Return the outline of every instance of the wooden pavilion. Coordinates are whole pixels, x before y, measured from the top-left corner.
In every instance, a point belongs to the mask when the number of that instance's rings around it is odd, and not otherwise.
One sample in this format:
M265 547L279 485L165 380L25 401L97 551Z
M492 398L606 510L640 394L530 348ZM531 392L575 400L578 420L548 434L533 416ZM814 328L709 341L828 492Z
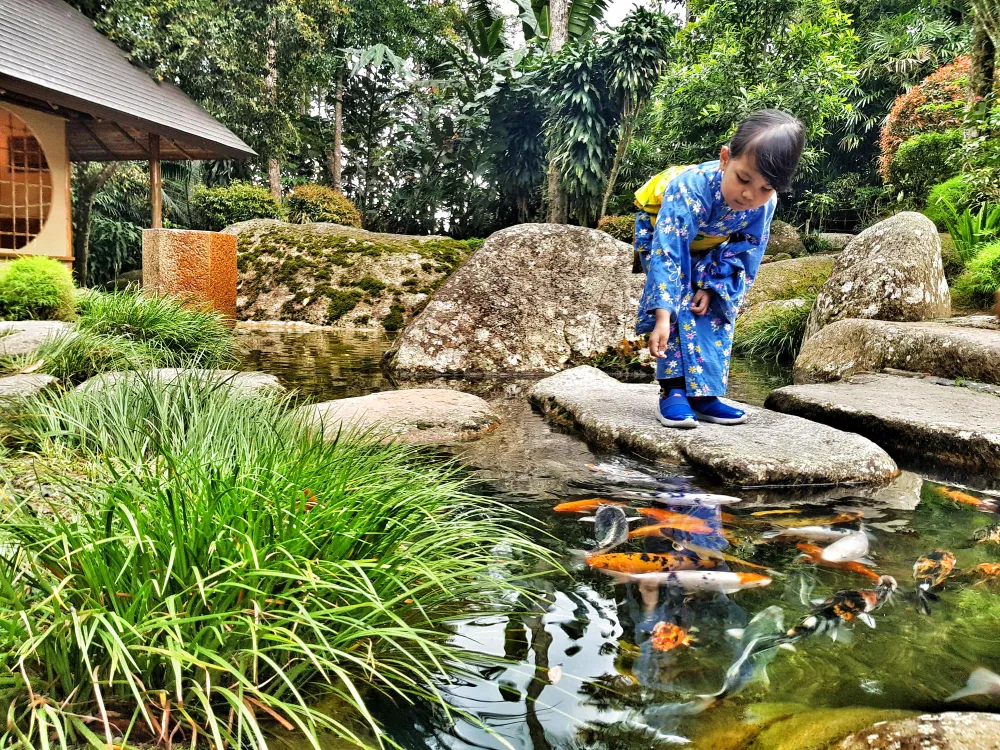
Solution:
M72 262L70 168L71 162L137 160L150 162L152 228L162 227L162 191L159 160L240 159L256 155L248 145L171 84L158 81L131 63L117 46L98 32L85 16L61 0L0 0L0 259L24 255L47 255L65 262Z

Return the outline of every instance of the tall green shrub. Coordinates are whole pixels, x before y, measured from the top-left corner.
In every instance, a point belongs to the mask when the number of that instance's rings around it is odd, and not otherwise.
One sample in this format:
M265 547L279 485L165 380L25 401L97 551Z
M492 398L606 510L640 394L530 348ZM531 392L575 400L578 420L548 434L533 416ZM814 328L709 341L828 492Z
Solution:
M967 264L965 269L954 283L953 290L956 300L961 304L983 309L993 304L996 292L1000 287L1000 242L995 242L981 248Z
M59 261L41 256L29 256L15 260L0 270L0 317L9 320L31 319L36 320L71 320L76 313L76 290L70 269Z
M284 217L282 208L266 188L243 182L235 182L226 187L207 188L199 187L191 198L192 226L197 229L219 231L233 224L254 219L265 218L279 219Z
M289 214L289 219L296 223L324 222L360 228L362 224L360 212L350 200L341 193L323 185L307 184L296 187L286 200L285 204Z
M951 215L949 204L959 213L973 206L975 201L974 190L970 184L967 175L959 174L931 188L928 194L925 207L923 213L934 222L940 231L947 231L948 220Z
M962 131L956 128L943 132L926 132L913 136L900 145L889 166L888 177L894 191L902 194L911 201L921 201L931 187L958 173L961 169L957 157L962 144Z

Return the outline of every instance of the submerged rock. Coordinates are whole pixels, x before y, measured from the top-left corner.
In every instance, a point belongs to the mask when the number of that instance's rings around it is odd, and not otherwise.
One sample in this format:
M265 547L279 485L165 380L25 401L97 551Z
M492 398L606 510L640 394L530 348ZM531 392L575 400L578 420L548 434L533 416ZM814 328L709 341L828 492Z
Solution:
M774 262L761 266L756 277L753 285L744 297L743 310L765 301L804 299L817 294L829 277L833 267L833 256L810 256Z
M523 224L495 232L436 293L428 305L396 340L386 359L394 370L406 374L552 372L612 349L624 339L634 339L635 314L645 277L631 273L632 247L601 231L554 224Z
M956 319L946 322L900 323L871 320L850 319L838 321L824 328L805 342L795 362L794 379L797 384L826 382L864 372L877 372L887 368L929 373L942 377L967 379L987 383L1000 383L1000 333L988 315L970 319Z
M940 239L932 222L920 213L903 212L870 227L855 238L835 259L832 273L820 292L808 321L805 336L807 340L831 322L847 318L858 318L897 321L918 321L949 316L951 312L951 297L942 264Z
M224 231L238 237L238 317L242 320L290 320L341 327L377 327L397 331L424 305L434 291L471 252L469 243L439 236L413 236L377 233L335 224L292 224L275 220L256 220L233 225Z
M344 428L381 431L402 442L414 444L437 444L478 439L498 426L501 420L487 402L478 396L450 389L423 388L382 392L360 397L348 398L302 407L299 412L309 424L322 428L325 436L332 439Z
M694 430L680 430L661 427L656 417L658 386L654 384L625 385L596 369L584 365L541 380L531 391L531 400L553 421L580 428L589 441L604 449L621 448L645 457L688 463L731 485L788 485L822 483L884 483L899 474L896 465L884 451L865 438L763 408L740 405L750 414L748 423L731 427L704 423Z
M4 399L33 396L47 389L58 385L58 379L50 375L34 373L36 374L18 374L0 378L0 400Z
M73 324L60 321L30 321L21 321L0 322L0 356L14 356L32 353L44 340L73 329Z
M170 383L182 378L188 377L212 385L227 385L235 390L252 392L273 390L284 391L283 387L275 376L261 372L242 372L234 370L184 369L162 368L148 371L106 373L95 376L78 385L76 389L80 391L100 391L121 382L133 382L140 384L145 382Z
M772 391L765 403L767 407L863 435L884 448L897 459L906 461L919 470L931 464L964 470L994 478L1000 478L1000 397L959 386L940 385L931 379L880 374L854 376L836 383L789 386Z
M898 748L920 750L1000 750L1000 715L982 712L947 712L939 714L928 714L892 721L882 721L847 736L836 746L842 750L860 750Z

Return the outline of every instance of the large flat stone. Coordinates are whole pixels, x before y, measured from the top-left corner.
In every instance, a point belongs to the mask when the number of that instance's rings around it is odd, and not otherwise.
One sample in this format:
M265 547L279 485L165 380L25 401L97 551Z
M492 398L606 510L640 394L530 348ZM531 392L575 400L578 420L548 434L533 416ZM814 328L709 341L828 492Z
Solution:
M920 750L1000 750L1000 715L983 712L947 712L939 714L927 714L895 721L883 721L848 736L835 746L844 750L860 750L894 748Z
M933 374L942 377L967 379L987 383L1000 383L1000 332L983 316L952 322L895 322L855 319L837 321L824 328L805 342L795 362L794 381L798 384L826 382L864 372L877 372L889 368Z
M159 383L171 383L182 377L196 378L208 384L230 385L233 389L251 392L272 390L281 392L284 388L275 376L261 372L242 372L234 370L223 370L162 368L148 371L134 372L111 372L95 376L76 386L79 391L99 391L123 381L135 381L142 382L154 380Z
M1000 479L1000 397L958 386L939 385L931 379L882 374L857 375L835 383L790 386L772 391L765 403L768 408L814 420L841 429L856 432L876 442L896 458L905 460L918 469L936 465L961 469Z
M472 394L449 389L420 388L381 392L360 397L341 399L303 407L300 412L307 422L322 428L325 436L332 439L344 428L374 429L385 433L393 439L412 444L438 444L474 440L495 429L500 423L500 418L485 400Z
M28 354L33 351L45 340L72 329L72 324L60 321L18 321L0 322L0 356L11 356Z
M58 379L50 375L35 373L33 374L18 374L0 378L0 400L7 399L33 396L49 388L55 387L58 383Z
M865 438L763 408L739 404L750 414L747 424L732 426L704 424L690 431L662 427L656 419L657 384L622 384L595 368L583 366L568 370L540 381L531 391L531 399L550 419L580 428L589 441L603 448L619 447L647 457L691 464L726 483L745 486L862 483L884 483L899 473L895 463L883 450Z

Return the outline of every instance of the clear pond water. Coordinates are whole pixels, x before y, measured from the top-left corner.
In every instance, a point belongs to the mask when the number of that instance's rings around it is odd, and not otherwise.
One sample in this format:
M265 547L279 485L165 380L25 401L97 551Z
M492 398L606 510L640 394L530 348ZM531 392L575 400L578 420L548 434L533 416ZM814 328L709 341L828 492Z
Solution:
M908 472L891 488L876 492L854 488L813 488L782 492L714 487L704 479L628 457L596 454L579 438L551 427L524 404L528 383L475 384L438 381L434 384L479 391L503 412L507 423L494 434L457 450L476 474L481 492L504 499L533 518L539 539L560 552L571 574L552 573L533 582L542 604L515 603L520 614L475 617L455 623L455 639L469 650L501 658L503 663L446 687L450 703L470 716L451 722L429 707L375 706L393 740L406 748L511 748L521 749L690 747L717 749L819 748L879 720L911 713L962 709L1000 712L998 698L971 698L956 704L943 702L979 665L1000 672L1000 583L953 579L942 590L928 617L917 612L911 566L918 557L939 547L953 551L961 569L1000 560L1000 546L974 543L974 532L1000 522L999 516L957 501L946 493L955 489ZM574 551L593 547L593 524L580 522L580 514L553 513L556 503L596 497L625 501L632 508L652 506L651 500L628 493L657 489L649 483L625 483L587 467L598 463L647 472L663 484L739 496L741 503L722 508L731 515L712 536L730 554L774 571L771 586L732 593L687 594L672 588L623 583L575 562ZM738 693L692 716L663 710L718 691L741 648L729 630L740 628L768 606L781 608L786 629L810 613L811 601L844 589L872 587L873 582L856 573L819 567L804 560L794 543L760 543L761 535L775 524L814 518L819 522L859 509L872 536L873 570L896 577L900 586L892 601L874 614L875 630L857 621L835 640L820 634L796 642L794 651L779 650L762 674ZM327 400L395 387L377 366L388 339L374 333L326 332L245 334L246 368L269 371L311 400ZM768 390L787 382L788 372L737 361L732 378L734 397L759 404ZM652 630L664 621L689 631L693 643L666 651L654 649ZM634 539L616 551L673 551L670 541ZM962 488L966 494L989 500L995 494ZM753 515L772 510L792 510L791 514ZM729 562L721 569L754 570Z

